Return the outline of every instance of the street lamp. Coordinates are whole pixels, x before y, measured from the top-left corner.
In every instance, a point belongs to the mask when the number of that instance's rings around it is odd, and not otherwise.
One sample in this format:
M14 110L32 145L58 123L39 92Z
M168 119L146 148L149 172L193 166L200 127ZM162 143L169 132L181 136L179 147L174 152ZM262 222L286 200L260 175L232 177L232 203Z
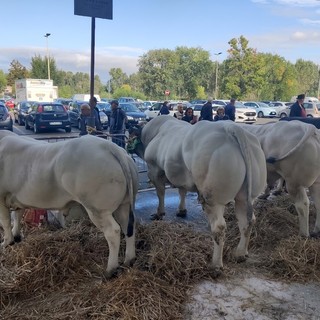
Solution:
M47 60L48 74L48 78L50 81L50 60L48 46L48 38L51 34L49 33L47 33L43 36L46 37L46 41L47 55Z
M214 95L216 100L217 98L218 89L217 91L218 78L218 60L216 57L216 66L215 81L215 90ZM219 53L214 53L215 56L221 55L223 53L221 52L217 52Z

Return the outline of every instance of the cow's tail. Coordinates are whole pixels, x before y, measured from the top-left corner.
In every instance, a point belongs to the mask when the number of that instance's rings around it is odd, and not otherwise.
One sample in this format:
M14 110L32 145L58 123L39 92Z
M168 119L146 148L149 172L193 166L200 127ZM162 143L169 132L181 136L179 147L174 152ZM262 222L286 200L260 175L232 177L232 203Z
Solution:
M312 125L305 126L307 130L305 133L295 146L285 154L278 158L270 156L271 157L266 158L266 162L272 164L283 159L284 159L289 156L294 152L302 145L303 145L310 136L317 133L318 129L314 126Z
M122 153L122 149L121 151L111 148L111 152L113 156L117 159L121 167L125 177L127 184L127 189L129 194L130 204L129 216L127 230L127 236L130 237L134 234L134 228L135 220L134 213L135 203L135 199L133 183L133 178L134 180L133 174L126 158L127 156L123 151L123 155Z
M253 216L252 195L253 176L252 171L253 166L252 165L253 154L249 149L249 140L247 136L247 132L238 125L234 125L230 133L233 135L237 142L240 147L241 153L243 157L245 164L246 173L245 174L245 184L247 188L247 216L249 225L252 221Z

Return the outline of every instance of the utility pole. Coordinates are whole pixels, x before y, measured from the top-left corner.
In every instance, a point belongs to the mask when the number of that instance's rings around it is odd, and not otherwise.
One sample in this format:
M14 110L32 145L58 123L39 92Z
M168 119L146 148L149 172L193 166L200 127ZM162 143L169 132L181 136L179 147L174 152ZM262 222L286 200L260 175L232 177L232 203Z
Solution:
M215 81L215 87L214 98L217 99L218 89L218 58L216 58L216 66ZM217 52L219 53L214 53L214 55L218 57L218 55L220 55L223 53L221 52Z
M50 79L50 60L48 46L48 38L51 34L50 33L46 33L44 36L46 39L47 56L47 60L48 76L49 81Z

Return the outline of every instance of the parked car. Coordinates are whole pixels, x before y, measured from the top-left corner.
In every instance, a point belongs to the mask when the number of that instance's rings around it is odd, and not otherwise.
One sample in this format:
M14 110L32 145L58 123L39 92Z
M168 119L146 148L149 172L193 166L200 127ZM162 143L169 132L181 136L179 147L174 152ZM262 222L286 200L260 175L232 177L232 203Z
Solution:
M135 104L131 103L119 103L119 107L123 109L125 112L128 120L128 124L127 127L145 122L147 117L145 113L139 110L139 109Z
M304 102L303 104L307 114L307 117L312 118L319 118L320 116L320 102ZM292 104L291 105L281 111L279 116L281 117L279 118L289 117L290 113L290 108Z
M272 101L270 104L270 106L274 108L276 110L278 118L279 116L280 118L281 111L287 108L287 104L285 102L277 101Z
M27 114L25 118L25 129L33 129L34 133L38 133L42 130L49 129L63 129L67 132L71 132L71 126L69 114L65 107L62 104L49 102L34 102L29 109Z
M5 100L5 105L8 109L9 110L13 110L15 106L15 100L12 98L8 99Z
M132 97L120 97L118 100L119 104L122 103L127 103L136 102L136 100Z
M72 99L62 98L58 98L53 101L56 103L61 103L68 111L69 107L69 104L73 101Z
M13 131L13 121L7 108L4 104L0 104L0 129L6 129L12 131Z
M272 118L277 116L277 114L276 110L267 104L266 104L262 102L248 101L243 103L246 106L255 109L257 114L258 118L268 117Z
M255 109L254 108L250 108L246 106L241 102L236 100L235 105L235 110L236 108L235 117L235 122L251 124L255 123L257 120L257 114ZM231 101L229 100L213 100L213 102L215 110L216 110L217 106L225 106Z
M193 105L202 105L206 103L207 101L208 100L199 99L197 100L193 100L189 102Z
M25 118L29 109L32 105L35 102L33 101L20 101L15 107L13 111L14 113L14 119L16 123L21 126L25 124Z
M111 112L111 107L110 103L106 102L98 102L97 105L96 105L99 110L99 114L102 127L105 129L108 127L109 122L109 118L108 118Z
M158 102L154 104L147 110L143 112L146 114L147 119L151 120L152 119L158 115L161 108L163 104L163 102Z
M143 104L146 109L146 110L155 104L157 101L144 101Z

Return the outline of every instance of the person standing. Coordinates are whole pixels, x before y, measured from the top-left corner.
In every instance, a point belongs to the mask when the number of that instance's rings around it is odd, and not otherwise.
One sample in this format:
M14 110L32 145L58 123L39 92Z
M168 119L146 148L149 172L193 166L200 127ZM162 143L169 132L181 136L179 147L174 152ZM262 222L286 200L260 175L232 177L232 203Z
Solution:
M80 106L80 118L79 116L80 122L80 136L88 134L88 124L90 123L91 113L91 109L89 105L90 104L85 103ZM102 128L100 120L99 112L97 108L95 109L94 107L94 113L95 129L98 131L102 131Z
M185 114L182 118L181 120L188 122L191 124L195 124L197 122L197 118L194 114L194 112L192 108L190 107L188 107L185 112Z
M229 117L230 120L235 121L235 111L236 113L235 105L236 99L232 98L231 98L229 103L225 106L224 111L225 109L225 115Z
M177 107L177 111L174 113L174 117L178 119L179 120L181 120L184 115L183 108L183 107L182 103L178 103Z
M168 105L169 102L168 101L164 101L162 106L160 110L158 115L169 115L170 113Z
M117 135L118 136L112 136L112 142L123 148L125 148L125 131L126 127L125 126L128 120L125 111L120 108L117 100L113 100L112 102L111 100L111 113L109 117L109 133Z
M291 106L290 111L289 117L302 117L306 118L307 116L307 114L303 104L304 103L305 95L306 94L299 94L297 97L297 101Z
M202 120L213 121L212 103L212 98L209 98L207 102L203 105L200 114L200 119L198 120Z

